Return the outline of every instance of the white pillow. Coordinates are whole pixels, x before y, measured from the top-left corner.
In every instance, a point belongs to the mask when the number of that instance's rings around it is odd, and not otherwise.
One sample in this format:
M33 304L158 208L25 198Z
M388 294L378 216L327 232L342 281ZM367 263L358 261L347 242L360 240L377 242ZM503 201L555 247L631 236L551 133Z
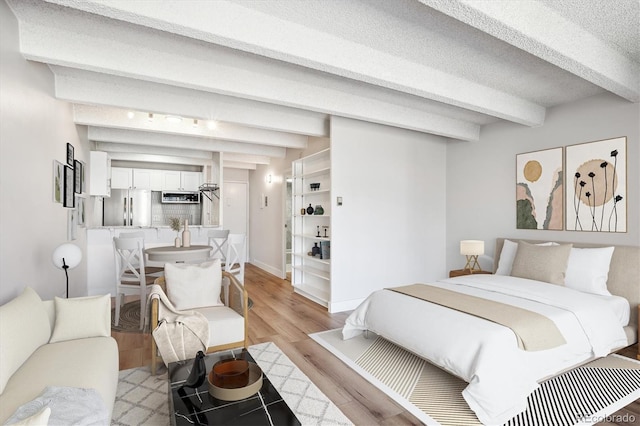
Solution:
M111 334L110 294L100 296L76 297L70 299L66 299L55 297L55 325L49 343L53 343L70 340L92 337L109 337Z
M607 279L614 247L606 247L602 248L572 248L569 257L564 286L585 292L601 295L612 296L607 287Z
M510 240L505 239L503 247L500 256L497 269L494 275L503 275L510 276L511 274L513 262L518 248L518 243ZM538 245L543 246L558 245L554 242L546 242L544 243L535 244Z
M222 276L220 258L200 264L191 264L183 263L179 264L169 263L165 264L165 278L168 298L177 310L186 310L214 306L224 306L220 299Z

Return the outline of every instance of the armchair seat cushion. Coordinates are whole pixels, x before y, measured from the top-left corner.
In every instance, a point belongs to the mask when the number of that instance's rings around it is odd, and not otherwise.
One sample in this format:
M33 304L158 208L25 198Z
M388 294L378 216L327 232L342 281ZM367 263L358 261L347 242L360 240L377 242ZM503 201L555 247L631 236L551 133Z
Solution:
M195 309L196 311L204 315L209 322L209 346L216 346L233 342L240 342L244 340L245 336L245 328L244 318L232 309L224 306L216 306Z

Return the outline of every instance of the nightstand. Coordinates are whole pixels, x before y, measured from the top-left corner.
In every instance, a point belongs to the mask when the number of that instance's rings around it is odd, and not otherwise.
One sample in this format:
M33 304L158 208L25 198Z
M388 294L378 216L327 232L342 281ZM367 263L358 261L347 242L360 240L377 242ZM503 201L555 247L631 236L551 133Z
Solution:
M461 269L457 270L452 270L448 273L450 278L460 276L466 275L483 274L492 274L492 272L486 271L473 271L473 273L468 269Z

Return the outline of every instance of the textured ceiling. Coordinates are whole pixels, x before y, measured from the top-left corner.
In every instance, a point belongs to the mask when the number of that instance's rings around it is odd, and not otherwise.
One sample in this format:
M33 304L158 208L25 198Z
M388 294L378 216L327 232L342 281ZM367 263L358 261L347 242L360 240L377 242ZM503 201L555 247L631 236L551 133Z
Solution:
M124 158L132 153L174 155L173 147L180 147L185 156L201 157L203 152L220 151L233 155L233 164L256 164L258 158L283 157L285 148L299 148L309 136L329 136L328 119L333 114L463 140L478 140L481 126L503 119L527 126L543 125L546 108L609 91L633 103L640 99L640 3L636 0L388 0L204 1L7 0L20 23L21 52L27 59L49 64L56 77L56 96L76 104L76 122L89 126L91 139ZM138 120L149 112L178 115L190 118L175 126ZM217 129L203 129L205 120L218 120ZM131 110L140 112L132 122L122 118ZM191 125L198 118L199 128Z

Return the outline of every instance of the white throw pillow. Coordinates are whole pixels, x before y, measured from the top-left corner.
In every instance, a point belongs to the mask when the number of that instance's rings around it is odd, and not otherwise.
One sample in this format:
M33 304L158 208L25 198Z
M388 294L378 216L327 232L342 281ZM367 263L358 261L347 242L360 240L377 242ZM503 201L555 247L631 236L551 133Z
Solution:
M169 263L165 264L165 278L168 298L177 310L185 310L194 309L202 307L221 306L224 304L220 301L220 293L221 289L222 275L220 259L217 259L200 264L189 264L185 263L179 264Z
M506 239L505 238L503 247L500 256L497 269L494 275L504 275L508 276L511 275L513 261L515 257L519 243ZM557 245L557 243L553 242L546 242L537 244L536 245L544 246Z
M607 279L614 247L605 247L601 248L572 248L569 257L565 280L565 286L571 288L581 291L601 295L611 295L607 288Z
M0 307L0 335L2 339L0 346L0 395L4 390L6 385L11 377L31 355L37 348L48 342L51 334L51 327L48 315L44 305L37 293L28 286L19 296Z
M101 296L78 297L66 299L55 297L55 322L54 329L49 342L53 343L70 340L92 337L109 337L111 334L110 295L103 295Z

